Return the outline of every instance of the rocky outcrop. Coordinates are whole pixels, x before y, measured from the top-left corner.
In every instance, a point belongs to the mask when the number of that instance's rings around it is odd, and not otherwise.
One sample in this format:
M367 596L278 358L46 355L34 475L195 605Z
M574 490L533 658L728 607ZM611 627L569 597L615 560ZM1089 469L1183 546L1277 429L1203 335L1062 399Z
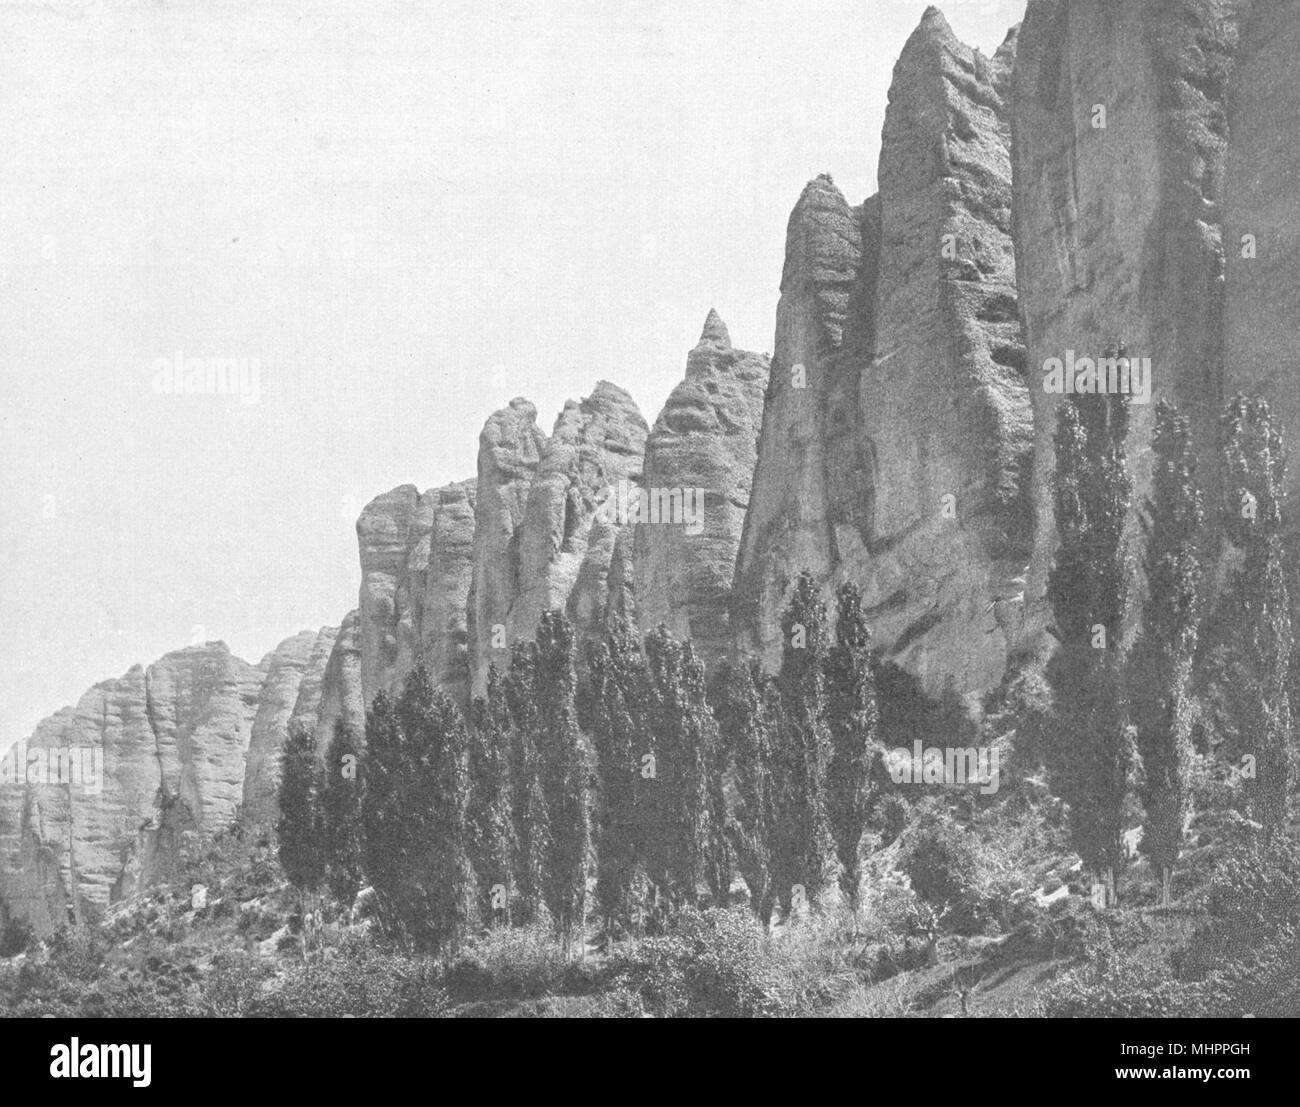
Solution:
M231 655L223 643L210 643L171 653L146 668L137 665L121 678L95 685L73 709L65 709L41 723L26 744L24 782L3 784L2 893L10 908L40 927L48 927L121 899L142 886L173 878L188 847L233 821L242 798L246 758L264 672Z
M860 584L877 645L934 694L988 690L1015 660L1048 650L1046 580L1055 542L1050 488L1058 397L1042 388L1047 359L1099 355L1116 346L1153 364L1152 400L1168 396L1190 415L1204 475L1214 482L1218 415L1228 392L1265 393L1295 440L1300 404L1289 378L1291 337L1300 332L1300 282L1290 265L1300 228L1300 155L1289 139L1300 109L1292 71L1300 42L1300 6L1275 0L1031 0L1024 23L991 59L959 43L938 11L928 9L893 71L875 195L854 207L825 175L807 184L789 219L772 360L736 349L714 311L651 432L627 392L602 380L585 400L566 403L548 438L531 403L518 398L489 418L479 439L477 478L424 492L406 484L374 499L357 522L362 584L357 608L335 629L294 635L252 667L216 643L179 651L103 684L43 722L20 752L17 782L0 783L0 910L29 919L41 933L176 873L188 847L243 814L253 824L273 819L280 753L290 726L307 727L323 750L341 721L363 741L366 707L378 690L394 692L419 660L462 704L551 607L567 611L581 640L602 632L615 612L634 616L644 631L664 622L711 663L731 649L779 664L781 613L796 573L808 567L830 592L846 578ZM1129 455L1140 501L1148 482L1152 404L1134 405ZM57 775L73 750L91 786Z
M364 742L366 706L364 702L361 675L361 651L357 611L351 611L343 620L333 641L320 683L318 703L311 701L305 680L292 718L314 723L318 750L325 750L339 722L351 729L358 742Z
M842 542L843 574L860 581L874 631L883 646L934 695L950 687L963 694L991 689L1003 677L1018 613L1014 608L1033 533L1023 490L1028 471L1032 429L1016 294L1011 224L1010 133L1001 88L1015 39L992 61L956 40L940 13L931 8L906 45L894 70L879 166L879 229L867 238L879 246L871 323L873 355L861 374L858 401L871 492L863 543Z
M472 569L475 481L466 481L419 493L413 485L404 485L374 499L363 511L357 524L362 576L358 610L363 701L367 706L377 691L398 692L403 679L421 659L433 679L464 703L468 692L468 648L466 616Z
M490 663L503 657L502 649L512 641L511 613L520 591L522 532L529 491L547 438L536 424L536 406L521 397L488 418L480 435L477 468L477 495L472 557L472 580L468 616L472 679L475 692L482 692Z
M610 568L623 524L616 505L619 489L639 482L648 427L627 391L602 380L585 400L567 402L548 440L535 428L535 407L520 399L491 417L480 438L479 495L474 543L472 648L474 688L481 691L491 661L504 661L508 644L533 635L545 610L564 609L573 620L580 641L603 631L609 598Z
M1032 489L1038 527L1027 589L1029 626L1046 622L1046 578L1055 541L1050 488L1057 397L1042 390L1044 360L1072 351L1094 357L1121 341L1130 356L1152 358L1152 404L1134 405L1129 452L1140 498L1148 487L1154 401L1165 396L1191 417L1201 456L1214 459L1217 418L1222 406L1223 264L1221 237L1227 87L1239 5L1225 0L1175 0L1129 5L1097 0L1036 0L1029 5L1020 36L1012 96L1017 273L1026 333L1035 433Z
M639 523L635 528L635 572L638 619L644 632L663 622L680 638L692 638L703 661L710 665L731 649L729 613L732 578L753 481L769 366L766 356L732 348L728 331L716 312L709 311L698 345L688 355L685 379L672 392L646 442L642 496L691 505L696 518Z
M444 486L425 495L432 498L433 519L429 542L429 558L426 572L421 628L424 656L432 676L459 702L467 703L470 689L470 654L467 623L469 595L472 584L476 493L476 481L470 480Z
M321 629L317 634L299 682L297 696L286 727L286 735L289 725L301 725L309 732L316 735L318 747L324 748L328 741L329 734L323 734L320 729L320 717L326 693L326 680L334 654L335 647L340 635L341 628L327 627ZM246 785L245 806L248 810L248 791Z
M1294 353L1300 340L1300 174L1300 147L1295 126L1300 116L1300 96L1295 69L1300 50L1300 6L1280 0L1257 0L1241 30L1241 43L1229 97L1229 139L1224 188L1226 211L1224 233L1227 279L1225 374L1225 393L1264 394L1287 433L1293 458L1300 440L1300 394L1296 386ZM1292 513L1300 502L1300 465L1288 466L1287 483Z
M361 650L361 680L364 704L369 705L377 691L393 692L400 686L401 678L413 668L420 649L420 623L433 513L413 485L407 484L375 498L363 510L356 524L362 579L358 604L358 628Z
M801 568L809 568L828 585L850 578L860 583L879 645L935 694L953 685L964 694L995 686L1006 667L1019 577L1028 558L1031 527L1023 491L1032 437L1011 240L1009 133L1003 97L1015 38L992 61L958 42L939 13L930 8L895 67L879 167L880 194L853 210L825 176L807 186L791 217L772 371L753 493L737 570L734 600L739 647L775 665L780 653L779 622L789 583Z
M305 685L312 716L319 703L320 685L337 630L332 627L317 631L304 631L284 641L257 666L264 673L259 694L257 712L252 723L242 785L241 818L251 825L268 825L278 816L277 799L280 777L280 760L290 721L302 700ZM297 719L315 734L315 723L304 711Z
M735 574L733 604L737 642L743 652L754 653L773 666L780 655L780 616L791 581L805 567L826 580L838 562L827 509L831 497L825 445L832 374L842 347L851 304L860 285L862 253L860 213L854 211L828 176L822 175L806 185L789 219L774 348L752 487Z

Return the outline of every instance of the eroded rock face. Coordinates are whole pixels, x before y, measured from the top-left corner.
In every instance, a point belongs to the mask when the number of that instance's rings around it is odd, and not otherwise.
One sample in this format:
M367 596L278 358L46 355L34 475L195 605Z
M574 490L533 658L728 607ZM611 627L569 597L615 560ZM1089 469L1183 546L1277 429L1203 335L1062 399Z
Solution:
M364 508L357 525L362 575L358 610L363 698L367 706L380 689L396 695L406 675L422 660L435 681L464 703L468 688L468 653L466 614L472 569L475 481L468 481L437 488L421 494L410 484L381 495Z
M252 724L242 787L241 818L250 825L268 825L278 817L277 797L280 779L280 761L290 720L294 717L306 684L313 715L319 703L320 685L337 630L332 627L318 631L304 631L284 641L257 666L264 674L258 698L258 708ZM315 734L315 725L304 716L298 716Z
M963 694L986 690L1001 680L1011 643L1008 622L1029 553L1031 524L1023 489L1029 466L1031 419L1018 314L1011 226L1010 133L1001 88L1014 39L992 61L956 40L940 13L931 8L909 40L895 68L883 134L879 173L879 230L867 235L878 271L871 323L874 355L861 376L858 401L871 497L861 544L846 527L840 573L860 582L874 632L886 650L934 695L950 687Z
M12 910L27 917L38 929L85 916L87 906L103 907L151 883L172 879L185 850L233 821L243 794L245 762L264 672L231 655L223 643L210 643L171 653L146 668L137 665L122 677L95 685L76 705L43 721L26 744L25 783L2 785L4 897Z
M861 219L826 175L806 185L789 220L774 347L752 487L734 579L734 628L739 648L775 667L780 657L780 615L791 584L803 567L828 580L837 562L828 514L830 495L826 459L826 418L833 366L842 348L851 305L861 277Z
M1225 190L1227 214L1224 239L1227 268L1225 398L1239 392L1263 394L1286 431L1292 458L1300 441L1300 392L1296 385L1295 351L1300 337L1300 179L1300 146L1295 125L1300 116L1300 92L1296 79L1296 60L1300 46L1300 9L1294 3L1256 2L1241 30L1241 43L1231 91ZM1300 502L1300 465L1288 466L1287 483L1292 514Z
M482 693L491 661L502 657L497 648L514 640L511 614L520 590L522 532L529 491L540 461L545 435L536 424L536 406L518 397L488 418L479 438L477 489L472 564L472 582L468 616L472 676L475 692Z
M476 481L470 480L437 488L426 494L432 501L433 519L429 542L429 560L426 572L421 632L425 660L432 677L460 703L467 703L470 689L469 647L467 622L469 597L472 582L476 492Z
M692 639L702 660L710 665L730 650L731 631L729 617L731 584L753 478L769 368L766 356L732 348L727 329L716 312L710 310L699 343L688 355L686 377L673 391L646 441L642 495L689 497L699 519L638 524L635 529L637 613L643 633L664 622L680 639Z
M1046 578L1055 544L1050 485L1054 464L1053 436L1058 396L1043 392L1043 362L1071 350L1094 357L1121 340L1130 356L1152 359L1152 403L1134 406L1129 451L1140 501L1148 488L1154 403L1165 396L1189 416L1202 458L1215 458L1215 426L1224 398L1219 366L1223 348L1222 178L1226 128L1225 99L1238 4L1213 0L1169 0L1148 4L1113 4L1100 0L1035 0L1022 23L1012 94L1017 272L1026 331L1035 431L1033 502L1038 522L1027 592L1029 628L1046 622Z
M852 209L826 177L810 183L791 217L774 356L754 486L733 596L740 648L774 666L780 658L780 616L792 579L805 566L826 582L828 593L843 578L859 583L878 644L933 692L974 693L994 686L1005 671L1019 581L1028 557L1031 526L1023 491L1032 436L1011 244L1009 133L1003 96L1015 38L992 61L958 42L937 10L930 8L895 67L879 167L880 194Z
M358 606L358 627L361 649L361 679L364 703L368 706L378 690L393 692L414 665L420 646L420 627L433 512L414 485L404 485L373 499L363 510L356 524L362 577Z
M317 748L322 751L326 750L339 721L351 729L359 743L364 743L366 705L364 701L361 677L361 650L358 626L358 613L354 610L344 617L332 644L320 684L318 703L304 697L305 689L301 691L294 715L310 722L314 716Z
M535 427L535 407L520 399L491 417L480 438L479 503L474 544L472 652L474 688L481 692L491 662L504 662L509 642L533 636L544 612L557 607L570 614L580 641L603 631L609 599L610 569L623 525L614 506L620 483L640 480L647 425L626 391L603 380L585 400L567 402L548 440Z
M317 735L317 746L324 746L319 729L320 718L326 691L326 678L340 632L339 627L325 627L318 632L298 685L298 693L286 729L291 724L301 724L310 732Z

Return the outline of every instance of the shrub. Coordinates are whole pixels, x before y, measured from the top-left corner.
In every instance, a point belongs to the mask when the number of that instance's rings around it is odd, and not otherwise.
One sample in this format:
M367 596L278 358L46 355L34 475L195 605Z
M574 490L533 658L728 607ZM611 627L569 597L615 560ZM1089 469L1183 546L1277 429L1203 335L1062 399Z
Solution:
M543 924L515 928L496 928L472 940L452 964L447 976L448 986L459 998L470 999L534 998L561 990L565 981L566 959L562 945Z
M684 910L669 935L635 941L614 954L611 974L616 985L638 994L651 1012L663 1016L780 1017L794 1014L797 1006L797 990L752 914L745 907L702 911Z
M34 936L30 926L24 920L16 919L11 919L4 928L0 940L0 958L11 958L25 951L32 942Z
M943 907L956 901L970 889L976 878L977 858L969 837L950 821L932 821L918 830L909 843L901 865L918 895L932 906Z

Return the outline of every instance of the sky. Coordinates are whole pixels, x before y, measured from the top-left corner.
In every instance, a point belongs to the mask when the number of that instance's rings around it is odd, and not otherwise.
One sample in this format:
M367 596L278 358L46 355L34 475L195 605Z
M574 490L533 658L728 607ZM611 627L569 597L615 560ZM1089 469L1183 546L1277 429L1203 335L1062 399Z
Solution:
M0 749L97 682L197 641L219 640L253 663L297 630L335 624L356 604L359 576L354 521L369 499L402 483L426 488L475 475L478 431L489 414L519 394L534 401L547 432L563 404L606 378L629 389L649 423L679 379L710 307L717 307L738 347L770 351L788 214L806 180L827 171L855 205L872 192L892 65L927 5L903 0L429 2L238 0L0 0L0 647ZM1025 0L952 0L940 6L959 38L991 55L1023 13ZM242 367L241 388L201 395L167 391L173 372L197 359Z

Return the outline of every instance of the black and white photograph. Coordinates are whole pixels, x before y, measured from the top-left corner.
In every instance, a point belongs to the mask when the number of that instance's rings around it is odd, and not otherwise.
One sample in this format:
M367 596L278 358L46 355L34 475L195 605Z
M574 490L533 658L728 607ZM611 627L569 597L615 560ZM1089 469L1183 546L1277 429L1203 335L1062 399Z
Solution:
M2 0L0 36L0 1014L45 1034L21 1061L36 1081L96 1080L161 1090L176 1020L467 1018L953 1019L930 1041L947 1056L980 1019L1022 1019L1062 1046L1046 1020L1103 1020L1079 1085L1249 1082L1253 1020L1300 1017L1300 322L1300 0L445 0Z

